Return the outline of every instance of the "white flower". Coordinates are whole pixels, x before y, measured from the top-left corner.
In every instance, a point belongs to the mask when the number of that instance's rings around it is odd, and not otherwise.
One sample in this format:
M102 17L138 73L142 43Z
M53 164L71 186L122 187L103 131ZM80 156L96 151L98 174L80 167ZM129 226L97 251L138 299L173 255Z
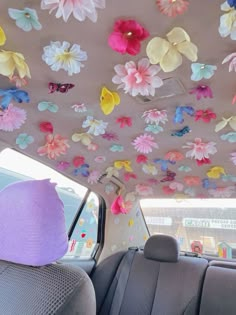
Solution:
M44 52L42 58L45 62L45 63L49 65L53 71L58 71L62 69L68 72L68 76L69 75L80 73L81 68L85 66L81 62L87 60L87 53L80 49L80 45L74 44L70 49L70 43L65 41L61 42L57 41L58 42L51 42L49 46L44 47Z
M219 32L222 37L226 37L230 35L230 36L232 40L236 40L236 10L232 7L230 7L226 0L221 6L221 10L227 12L220 17L220 23Z
M89 131L88 129L87 133L92 134L95 136L97 136L101 134L104 134L108 123L104 122L101 120L97 120L95 119L91 116L87 116L86 120L83 122L82 127L82 128L86 128L89 127Z
M156 165L154 165L150 163L146 163L148 164L144 164L142 168L143 172L146 174L153 175L153 176L158 174L158 172L155 166Z

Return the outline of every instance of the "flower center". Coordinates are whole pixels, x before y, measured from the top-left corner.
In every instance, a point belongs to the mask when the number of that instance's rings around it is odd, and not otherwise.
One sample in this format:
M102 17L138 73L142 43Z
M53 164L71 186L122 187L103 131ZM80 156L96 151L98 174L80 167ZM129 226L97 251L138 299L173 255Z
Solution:
M25 17L29 19L30 18L31 18L30 14L28 13L23 14L25 15Z
M203 70L204 68L205 70L205 65L203 65L199 68Z
M57 58L58 61L61 62L68 62L72 57L72 53L67 51L62 52L64 53L58 55Z

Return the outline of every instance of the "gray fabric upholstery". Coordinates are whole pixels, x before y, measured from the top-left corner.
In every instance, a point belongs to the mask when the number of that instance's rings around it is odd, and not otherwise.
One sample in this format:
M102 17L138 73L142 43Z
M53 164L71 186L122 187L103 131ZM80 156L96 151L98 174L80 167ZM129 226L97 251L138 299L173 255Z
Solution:
M236 269L235 264L226 263L212 262L210 266L207 270L203 288L201 303L200 308L200 315L236 315L236 300L235 296L236 292Z
M147 259L151 259L163 262L176 262L178 261L179 253L179 246L177 240L171 236L165 235L152 235L147 241L144 248L144 255Z
M0 314L9 315L70 315L96 315L96 310L95 293L91 281L85 272L81 269L57 264L53 264L38 268L21 265L0 261Z

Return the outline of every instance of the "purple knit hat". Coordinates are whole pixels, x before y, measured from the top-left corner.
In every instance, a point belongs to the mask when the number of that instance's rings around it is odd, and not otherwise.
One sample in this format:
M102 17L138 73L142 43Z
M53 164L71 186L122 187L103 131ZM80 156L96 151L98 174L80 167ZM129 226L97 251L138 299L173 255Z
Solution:
M48 179L45 180L32 180L14 183L0 191L0 260L3 260L26 265L37 266L43 266L51 263L62 257L67 252L68 244L68 239L66 231L63 204L58 195L55 189L56 185L51 183Z

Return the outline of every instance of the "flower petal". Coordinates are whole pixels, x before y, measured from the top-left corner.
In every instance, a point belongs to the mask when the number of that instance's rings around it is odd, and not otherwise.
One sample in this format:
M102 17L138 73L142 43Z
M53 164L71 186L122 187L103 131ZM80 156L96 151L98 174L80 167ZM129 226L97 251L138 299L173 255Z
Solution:
M155 64L159 63L171 47L171 44L166 40L159 37L154 37L148 44L146 50L146 52L151 64Z
M179 67L182 63L182 57L180 53L174 48L170 48L169 50L162 59L160 63L160 66L164 72L169 72L173 71Z
M197 52L198 54L198 49L196 45L190 42L185 41L177 45L177 50L187 58L192 61L197 61L198 57Z
M173 44L173 43L178 44L183 42L186 41L190 42L190 38L186 31L182 28L180 27L176 27L172 29L166 36L169 41L169 42Z

